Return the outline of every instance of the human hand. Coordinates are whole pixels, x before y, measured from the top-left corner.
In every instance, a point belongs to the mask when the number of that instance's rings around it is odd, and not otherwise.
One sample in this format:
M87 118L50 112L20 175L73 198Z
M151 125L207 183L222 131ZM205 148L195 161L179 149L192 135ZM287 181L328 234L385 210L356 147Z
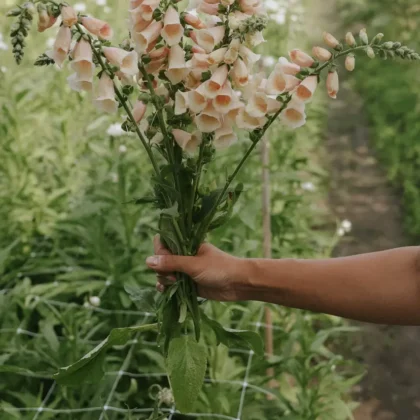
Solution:
M240 284L244 273L243 268L245 260L231 256L212 245L207 243L202 244L196 256L182 256L172 255L169 250L164 247L160 240L159 236L154 237L154 249L155 255L147 258L146 262L148 266L156 272L158 276L157 289L161 292L176 281L175 272L179 272L184 273L191 277L198 285L198 295L203 298L221 301L230 301L241 300L240 289Z

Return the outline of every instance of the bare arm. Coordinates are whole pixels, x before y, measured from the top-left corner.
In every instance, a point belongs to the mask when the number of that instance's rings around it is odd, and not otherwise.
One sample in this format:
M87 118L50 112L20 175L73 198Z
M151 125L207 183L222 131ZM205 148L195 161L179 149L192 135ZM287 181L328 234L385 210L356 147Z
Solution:
M175 280L169 274L174 271L184 272L192 277L198 284L200 294L205 298L220 300L255 300L279 304L285 306L326 313L368 322L389 324L420 325L420 247L409 247L351 257L319 260L298 260L292 259L276 260L254 259L241 259L233 257L208 244L203 245L196 257L182 257L169 255L157 241L155 247L156 256L148 259L147 264L160 273L158 289L161 290Z

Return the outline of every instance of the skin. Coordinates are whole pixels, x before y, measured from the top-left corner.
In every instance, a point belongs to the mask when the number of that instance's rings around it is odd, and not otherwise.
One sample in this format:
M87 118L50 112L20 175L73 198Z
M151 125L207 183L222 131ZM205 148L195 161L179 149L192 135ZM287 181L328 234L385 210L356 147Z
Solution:
M154 241L155 255L146 260L147 265L158 273L157 289L161 292L175 281L174 272L182 272L188 275L197 283L199 295L204 298L221 301L239 301L254 300L334 315L367 322L394 325L420 325L420 247L409 247L342 258L311 260L285 259L278 260L258 259L245 259L234 257L207 243L202 245L196 256L175 256L163 247L157 236Z

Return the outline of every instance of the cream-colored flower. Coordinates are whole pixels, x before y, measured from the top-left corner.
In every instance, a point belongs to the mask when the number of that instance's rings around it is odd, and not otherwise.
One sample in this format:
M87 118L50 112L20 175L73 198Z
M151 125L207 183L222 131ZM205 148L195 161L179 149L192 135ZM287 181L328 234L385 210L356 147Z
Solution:
M88 77L82 74L79 75L78 73L74 73L68 77L67 80L69 87L73 90L77 92L86 91L92 91L93 81L92 77Z
M145 53L149 46L159 38L163 26L162 22L152 21L147 27L147 28L140 32L133 32L132 35L136 50L140 54Z
M238 128L240 128L248 130L254 130L261 127L266 123L267 119L266 117L259 117L261 118L251 116L245 109L246 108L241 108L237 116L236 121Z
M197 12L202 13L209 15L216 16L218 13L219 5L216 3L211 3L207 1L202 1L198 4L197 8Z
M235 12L229 14L228 19L229 28L232 30L236 30L240 29L241 26L244 21L249 18L249 15L239 11L235 11Z
M220 128L215 131L213 144L216 149L223 149L227 148L236 142L237 142L237 134L233 131L232 124L227 119Z
M239 49L239 53L242 59L250 71L254 64L260 60L261 56L260 54L256 54L244 45L240 45Z
M190 154L193 154L201 143L202 139L201 132L197 131L190 133L180 129L172 129L172 133L176 142L181 148L183 150Z
M90 91L92 88L93 78L95 66L93 62L92 51L90 43L82 38L76 45L73 51L73 59L71 63L71 67L76 73L76 75L72 75L68 80L72 88L77 91L84 90Z
M53 47L52 56L56 64L61 68L63 64L69 53L71 44L71 29L65 26L61 26L59 30Z
M208 57L207 61L209 65L217 65L221 63L224 59L225 55L227 51L227 47L223 47L212 52L208 55Z
M113 31L111 27L108 23L98 19L90 17L83 17L81 20L82 24L86 29L87 31L101 39L107 40L111 39L113 35Z
M239 38L234 38L231 42L225 54L223 59L226 64L231 65L237 60L239 56L239 52L241 44Z
M263 4L262 0L239 0L239 4L242 12L243 12L249 15L263 14L264 11Z
M235 106L238 101L238 99L236 95L233 91L231 86L228 80L223 87L212 101L214 109L218 112L223 115L227 113Z
M326 85L328 94L331 98L336 99L338 91L339 91L339 80L338 73L335 71L328 73Z
M245 36L245 38L246 44L252 48L253 48L261 44L261 43L265 43L266 41L263 36L262 32L255 32L253 33L247 33Z
M315 57L316 58L320 61L326 61L330 60L332 56L331 52L324 48L315 46L317 47L313 47L312 52Z
M138 125L143 118L147 109L147 105L143 102L141 101L137 101L134 106L132 112L133 118Z
M221 91L226 82L228 75L228 68L227 64L217 68L217 70L212 74L211 78L202 85L204 89L205 95L207 98L212 99Z
M170 6L165 13L163 29L161 33L162 37L169 46L173 46L180 43L184 33L184 29L180 22L180 18L178 13L174 7Z
M323 39L326 45L332 48L335 48L340 44L338 40L331 34L327 32L324 32L323 35Z
M346 58L345 62L345 66L346 70L351 72L352 71L355 69L355 57L353 54L349 54Z
M312 98L315 91L317 87L318 81L318 76L313 75L315 76L310 76L304 79L297 88L296 91L296 98L303 102L307 102L308 101Z
M304 52L298 49L294 49L289 53L291 61L296 64L302 67L311 67L314 63L314 59L310 56Z
M175 45L171 47L169 54L169 58L168 69L165 74L172 84L177 84L184 80L187 75L189 71L186 65L185 58L185 52L179 45Z
M103 51L106 58L112 65L119 67L120 71L128 75L136 75L138 72L138 55L136 51L129 52L120 48L112 47L103 47Z
M304 103L298 100L292 99L287 106L287 107L280 115L281 120L286 126L290 128L295 129L304 125L306 121L305 107Z
M186 92L177 91L175 95L175 105L174 109L175 115L179 115L184 113L187 112L188 106L188 102L189 94L190 93Z
M195 29L202 29L206 28L206 26L204 22L198 17L190 13L187 13L184 18L186 23L191 26Z
M253 95L252 95L245 108L245 109L249 116L257 118L265 117L269 114L279 110L281 106L280 102L268 96L262 92L257 92Z
M208 101L208 100L204 94L202 85L201 85L195 90L191 90L193 91L188 92L188 99L189 107L191 111L197 114L201 112L206 108Z
M294 76L286 74L280 72L275 69L268 78L265 89L268 95L277 95L292 91L294 89L300 84L300 80Z
M221 42L225 34L225 30L224 26L216 26L211 28L203 29L197 31L196 36L197 44L201 47L208 53L212 52L215 46Z
M155 10L159 5L159 0L145 0L140 3L138 7L130 11L132 18L135 22L139 22L141 20L148 21L150 22L153 18L153 14Z
M294 63L289 62L289 60L285 57L280 57L277 64L275 69L280 72L284 74L296 76L295 75L300 72L301 69L300 66Z
M78 19L77 14L73 8L74 7L68 6L63 6L61 9L61 14L63 25L70 27L77 23Z
M242 59L238 58L235 62L230 72L231 77L236 87L243 87L247 85L249 80L249 73L248 68Z
M199 115L195 117L195 122L198 128L201 132L208 133L213 132L222 126L222 118L221 114L216 111L210 102L203 111Z
M164 58L168 55L170 50L168 47L164 46L163 47L156 49L149 53L149 58L152 60L160 60Z
M94 105L100 110L109 113L116 113L118 109L118 103L115 99L115 93L113 81L110 78L104 71L99 81L97 95L94 101Z

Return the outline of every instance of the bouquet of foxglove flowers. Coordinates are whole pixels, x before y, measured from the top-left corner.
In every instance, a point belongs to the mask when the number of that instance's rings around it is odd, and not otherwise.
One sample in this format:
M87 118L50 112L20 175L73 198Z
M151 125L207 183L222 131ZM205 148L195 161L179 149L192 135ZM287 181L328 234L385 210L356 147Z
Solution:
M270 75L252 72L260 56L251 50L264 41L262 33L266 23L262 0L195 0L183 11L176 0L128 0L129 16L127 25L128 37L118 44L113 43L113 31L109 24L94 17L77 13L68 3L50 0L31 0L9 11L9 15L16 18L11 28L12 49L18 64L23 58L26 37L35 16L41 32L53 27L58 29L52 50L41 55L34 65L53 65L71 70L67 82L73 90L91 92L94 105L102 112L117 113L121 108L126 117L122 129L136 134L149 158L153 171L153 190L149 197L139 198L138 203L153 203L160 211L158 230L162 241L174 254L194 255L208 232L226 223L242 191L242 185L233 185L236 176L271 125L278 119L287 127L294 129L304 125L306 120L305 108L317 89L323 72L327 73L326 84L328 95L335 99L339 89L337 60L343 56L347 71L355 70L355 53L360 52L370 57L420 59L417 53L398 42L383 42L381 33L369 40L365 29L360 32L357 41L351 33L347 34L343 44L330 34L324 33L325 47L314 47L311 55L297 49L290 51L289 58L281 57ZM108 338L88 354L72 365L61 369L55 378L65 384L75 384L84 379L96 380L104 351L111 346L124 343L139 332L157 328L177 406L182 411L190 410L203 383L207 364L206 353L200 338L202 322L214 332L218 341L227 345L245 346L258 353L263 353L262 343L256 333L229 330L205 316L200 307L194 282L183 274L177 274L177 281L157 300L157 324L113 330ZM212 190L202 185L202 173L218 151L237 142L240 130L248 133L249 140L247 152L236 162L232 162L233 169L220 188Z

